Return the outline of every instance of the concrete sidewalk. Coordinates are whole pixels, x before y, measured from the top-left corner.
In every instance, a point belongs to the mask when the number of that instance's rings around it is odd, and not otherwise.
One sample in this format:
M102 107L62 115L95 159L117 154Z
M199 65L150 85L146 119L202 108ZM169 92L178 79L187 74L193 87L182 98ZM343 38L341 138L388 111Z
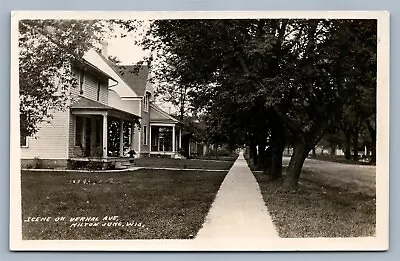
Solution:
M278 233L273 223L263 199L258 185L241 152L238 158L226 176L218 192L210 210L202 227L198 233L195 239L219 239L223 238L230 239L245 239L279 238Z

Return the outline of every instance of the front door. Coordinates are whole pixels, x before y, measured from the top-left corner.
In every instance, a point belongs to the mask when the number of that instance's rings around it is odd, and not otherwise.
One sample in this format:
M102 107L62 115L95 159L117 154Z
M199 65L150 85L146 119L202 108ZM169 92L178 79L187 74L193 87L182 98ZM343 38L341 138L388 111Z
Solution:
M92 131L91 124L91 120L90 118L86 118L86 123L85 140L85 156L87 157L91 156L91 135Z

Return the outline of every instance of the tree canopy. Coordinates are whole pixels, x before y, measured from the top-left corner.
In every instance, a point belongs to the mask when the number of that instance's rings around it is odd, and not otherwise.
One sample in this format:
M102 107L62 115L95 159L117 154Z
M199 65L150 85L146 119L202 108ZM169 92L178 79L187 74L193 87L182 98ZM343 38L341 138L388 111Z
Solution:
M219 20L154 20L142 45L146 48L162 56L154 69L161 76L161 80L178 82L177 90L183 86L190 88L188 95L194 110L200 110L209 115L216 138L248 135L248 142L258 146L263 151L266 145L277 145L276 153L281 153L286 143L284 135L272 135L284 133L286 129L293 138L294 153L288 169L288 185L296 186L303 163L309 152L323 136L332 124L344 118L349 110L363 119L374 111L376 82L376 20L278 19L221 19Z
M35 134L38 130L41 122L51 119L54 111L65 109L68 97L67 93L70 87L74 87L77 83L75 77L73 77L71 69L71 64L77 62L81 62L84 54L87 50L95 46L103 36L107 27L105 21L95 20L52 20L23 20L19 21L19 83L20 105L20 130L22 136L29 136Z

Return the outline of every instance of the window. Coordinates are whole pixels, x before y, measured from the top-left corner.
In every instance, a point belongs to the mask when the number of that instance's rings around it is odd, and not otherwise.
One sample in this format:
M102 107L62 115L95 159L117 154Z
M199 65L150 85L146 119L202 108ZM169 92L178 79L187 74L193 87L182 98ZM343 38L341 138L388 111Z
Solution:
M28 147L28 137L26 136L21 135L20 138L20 147Z
M75 141L75 146L82 146L83 134L83 118L79 116L77 116L76 119L76 124Z
M30 116L26 115L28 114L20 113L20 147L28 147L28 139L26 135L26 131L23 130L27 128L26 124L27 120L27 118Z
M101 82L99 78L97 81L97 101L99 101L100 96Z
M149 111L149 105L150 93L146 92L144 99L144 111L147 112Z
M83 89L85 74L84 70L81 70L79 76L79 88L80 94L83 94Z
M147 145L147 126L143 126L143 145Z

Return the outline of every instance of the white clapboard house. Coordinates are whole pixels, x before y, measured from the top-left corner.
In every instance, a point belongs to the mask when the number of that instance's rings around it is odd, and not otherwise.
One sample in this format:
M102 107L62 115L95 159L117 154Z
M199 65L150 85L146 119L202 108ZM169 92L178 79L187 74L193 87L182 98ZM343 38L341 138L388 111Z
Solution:
M106 58L107 43L103 43L102 52L100 53L92 49L87 52L84 57L84 63L77 65L71 65L74 73L78 80L78 87L70 87L70 104L67 109L54 112L54 118L49 122L44 122L40 125L40 129L33 137L21 137L21 161L22 167L29 167L39 160L43 164L49 167L67 167L67 163L90 161L108 163L117 163L130 157L158 156L179 157L179 151L182 146L181 138L182 134L180 122L157 106L154 102L154 93L153 86L149 79L150 75L149 68L143 65L117 65ZM108 134L112 125L119 138L119 144L115 147L115 141L112 143Z

